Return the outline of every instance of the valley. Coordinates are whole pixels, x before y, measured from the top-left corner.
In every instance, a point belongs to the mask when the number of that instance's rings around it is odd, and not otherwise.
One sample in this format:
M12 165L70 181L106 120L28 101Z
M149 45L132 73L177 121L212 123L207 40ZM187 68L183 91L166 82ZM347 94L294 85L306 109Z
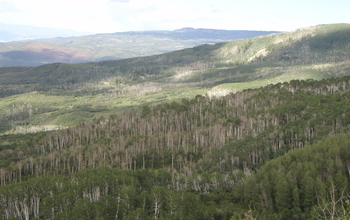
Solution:
M121 110L133 108L142 105L193 97L198 94L202 95L225 94L292 80L303 80L312 79L319 80L325 78L346 76L350 67L348 59L349 47L341 36L348 34L348 24L339 24L298 30L294 32L268 35L255 38L210 45L204 45L164 54L123 60L107 61L93 63L71 64L56 63L33 67L8 67L0 68L0 91L2 112L0 133L11 133L44 126L65 127L73 125ZM309 46L318 43L324 46L334 33L340 33L338 39L327 49L312 50ZM24 105L23 112L10 110L13 105ZM267 54L260 54L263 49Z
M349 171L350 151L348 146L350 122L350 24L332 24L299 29L292 32L278 33L246 39L198 46L158 55L117 60L73 64L53 63L32 67L0 67L0 199L1 203L0 216L4 219L82 219L88 217L92 219L334 219L345 219L349 218Z

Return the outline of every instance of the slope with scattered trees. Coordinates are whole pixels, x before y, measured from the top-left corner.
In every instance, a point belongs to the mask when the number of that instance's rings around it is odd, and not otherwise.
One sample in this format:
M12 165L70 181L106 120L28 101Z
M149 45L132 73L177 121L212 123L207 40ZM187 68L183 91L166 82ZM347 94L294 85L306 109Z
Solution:
M69 65L60 63L49 64L31 68L23 67L16 67L0 68L0 118L1 124L0 133L15 133L29 131L46 130L50 128L58 129L76 124L102 116L108 116L112 111L140 106L145 104L158 103L192 97L198 94L218 95L250 88L258 88L266 85L293 80L321 79L325 78L347 76L350 70L348 33L350 29L348 24L337 24L335 25L323 25L287 33L274 34L255 38L210 45L204 45L161 55L131 59ZM15 111L13 106L26 106L22 112Z

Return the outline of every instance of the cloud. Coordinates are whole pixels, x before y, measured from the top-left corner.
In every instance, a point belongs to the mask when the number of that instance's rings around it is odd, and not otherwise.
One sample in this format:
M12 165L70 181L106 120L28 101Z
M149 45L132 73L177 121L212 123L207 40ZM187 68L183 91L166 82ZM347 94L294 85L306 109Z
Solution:
M113 2L122 2L123 3L131 1L129 0L110 0Z
M11 12L15 12L17 11L17 7L13 4L7 1L2 1L0 0L1 7L0 8L0 12L2 13Z
M224 9L222 7L216 6L210 6L210 12L215 13L220 13L224 12Z
M329 23L328 19L332 18L332 23L348 21L345 4L350 4L345 1L343 5L331 4L334 10L329 10L329 4L322 5L323 10L318 12L314 16L310 16L310 11L311 3L305 4L304 0L295 0L289 4L275 0L260 1L256 0L251 1L213 0L106 0L62 0L58 1L38 0L0 0L0 23L5 23L29 25L45 27L61 28L92 32L111 32L137 30L172 30L184 27L209 28L232 29L284 30L285 29L295 29L296 25L300 26L307 21L314 23ZM339 11L336 16L324 16L324 11Z
M107 9L106 3L112 0L92 0L88 1L84 0L64 0L58 1L36 0L29 1L27 0L10 0L8 1L0 0L1 7L0 12L0 23L30 25L41 27L48 27L64 29L70 29L89 32L108 32L117 31L121 28L118 22L114 21L108 13L106 13ZM3 12L2 10L7 10Z

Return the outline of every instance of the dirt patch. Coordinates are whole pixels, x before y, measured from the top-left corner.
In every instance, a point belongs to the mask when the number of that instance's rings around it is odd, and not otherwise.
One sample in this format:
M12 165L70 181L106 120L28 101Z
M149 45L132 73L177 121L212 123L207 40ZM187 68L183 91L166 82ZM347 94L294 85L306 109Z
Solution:
M266 48L264 48L260 50L247 60L249 61L247 62L250 62L254 60L259 57L263 57L268 55L269 52L268 51Z
M11 51L3 53L2 52L2 56L12 60L35 61L33 62L50 63L58 62L65 63L71 63L84 62L85 60L90 59L94 56L94 53L90 51L85 51L59 46L35 42L27 46L26 50L18 51Z

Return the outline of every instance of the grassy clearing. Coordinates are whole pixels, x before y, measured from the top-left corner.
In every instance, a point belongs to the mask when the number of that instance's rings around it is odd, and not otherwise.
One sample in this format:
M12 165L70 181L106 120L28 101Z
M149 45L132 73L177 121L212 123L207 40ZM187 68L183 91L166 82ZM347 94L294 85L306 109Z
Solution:
M154 104L194 97L199 94L203 95L205 94L219 96L225 95L231 92L237 92L242 90L259 88L271 84L275 84L281 82L287 82L298 79L303 80L312 79L317 80L330 77L329 71L333 69L344 68L344 64L325 64L324 63L305 66L295 66L288 69L284 68L249 66L242 66L231 69L224 69L227 73L233 70L243 72L242 77L249 77L249 75L261 76L263 79L234 83L225 83L212 87L189 86L189 84L143 83L130 86L123 84L116 84L116 78L108 78L96 83L86 84L86 88L92 92L83 91L80 96L78 91L65 94L58 92L35 92L27 93L5 97L0 99L0 121L2 118L2 123L8 123L10 126L3 126L0 130L0 134L9 133L20 133L59 129L113 113L145 105ZM220 70L216 70L214 74L219 80ZM208 76L203 76L197 75L191 77L201 77L206 80ZM281 71L285 73L280 74Z
M164 88L157 92L150 92L142 94L137 94L136 92L132 92L125 94L104 93L96 95L74 96L67 96L49 95L36 92L10 96L0 99L0 118L5 123L9 123L12 125L8 131L4 127L0 133L17 133L34 132L42 130L53 130L70 126L99 117L108 115L126 109L137 108L142 105L149 104L153 104L193 97L198 94L205 94L206 90L200 87L184 86L179 87Z
M313 69L309 68L303 68L298 70L287 72L277 76L273 77L269 77L264 79L247 82L237 83L225 83L215 87L208 92L209 95L224 95L230 92L234 92L233 93L247 89L253 89L262 87L271 84L275 84L283 82L288 82L292 80L305 80L309 79L318 80L331 77L327 73L317 70Z

